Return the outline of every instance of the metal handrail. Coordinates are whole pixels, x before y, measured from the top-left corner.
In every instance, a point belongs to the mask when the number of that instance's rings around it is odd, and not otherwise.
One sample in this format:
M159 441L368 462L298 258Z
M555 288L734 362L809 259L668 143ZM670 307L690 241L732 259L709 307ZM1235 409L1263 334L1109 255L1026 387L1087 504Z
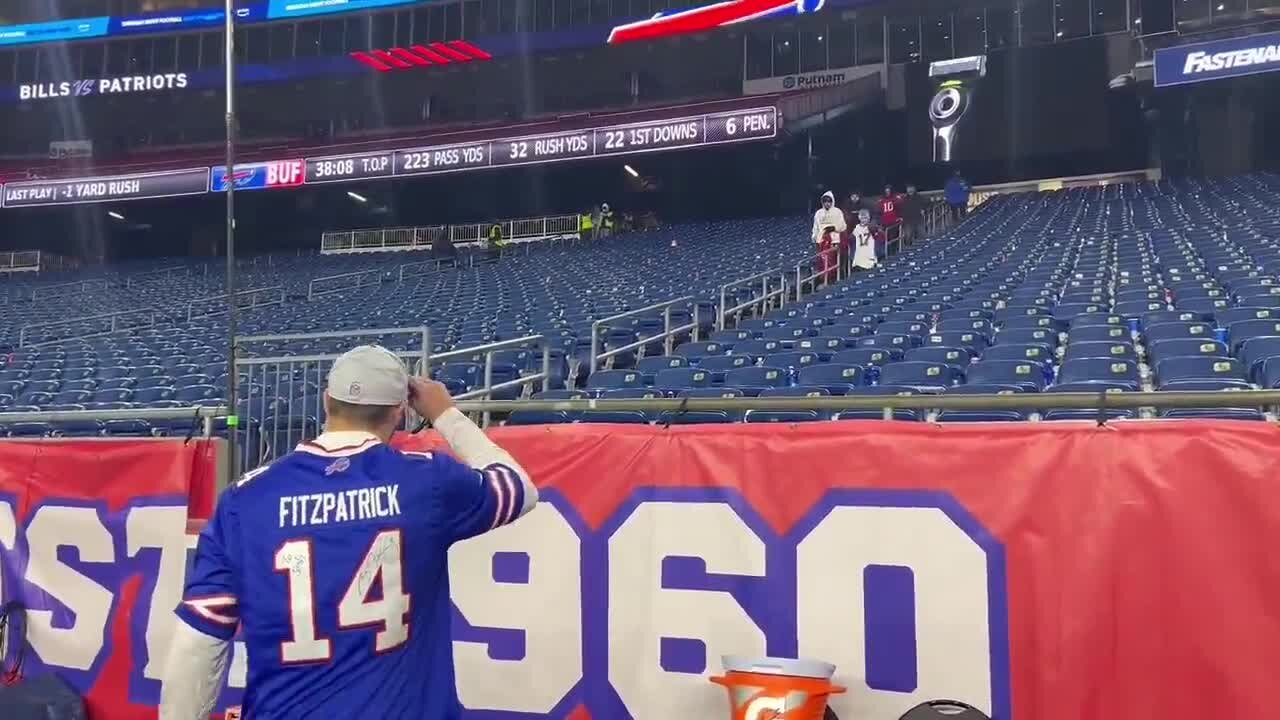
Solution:
M798 397L675 398L490 401L466 401L458 405L465 412L508 412L520 410L574 411L593 410L672 411L717 410L854 410L863 409L1014 410L1087 409L1094 410L1154 408L1252 408L1280 406L1280 390L1242 390L1236 391L1184 392L1179 391L1072 393L1027 393L980 395L866 395Z
M693 296L686 296L658 303L593 321L591 328L591 347L590 370L594 373L600 362L621 353L645 346L659 339L664 339L665 354L671 353L674 335L692 330L694 340L697 340L699 317L698 305ZM663 311L664 329L662 334L650 337L600 353L600 328L618 320L645 315L659 310ZM692 323L675 328L671 328L671 310L673 306L693 303Z
M34 423L47 423L69 421L156 420L164 421L168 420L199 419L203 421L203 434L206 438L212 434L214 419L229 416L229 409L224 406L207 407L202 405L176 408L149 408L101 410L23 411L0 411L0 425L29 422Z
M247 305L237 305L237 307L248 308L280 304L285 302L285 286L272 286L270 287L242 290L235 293L235 298L246 297L252 297L252 301ZM225 301L229 298L225 293L220 295L208 296L191 300L188 304L187 322L191 322L195 317L195 306L200 303L221 302L216 309L199 316L206 317L220 315L227 312ZM263 303L257 301L258 296L263 293L279 291L279 297Z
M312 300L316 297L359 288L368 285L380 285L383 281L382 269L368 269L364 270L320 277L311 279L308 283L307 300ZM326 290L316 291L316 284L325 281L340 280L348 278L357 278L354 286L346 286ZM377 279L373 282L367 283L363 282L363 277L374 274Z
M26 339L29 331L38 328L45 328L65 326L101 320L111 319L110 329L101 332L78 336L80 338L96 337L115 332L119 330L118 320L122 317L138 315L144 315L148 317L150 326L155 327L157 312L149 309L140 309L52 321L34 323L21 327L19 333L19 347L27 347Z
M779 307L785 305L787 292L785 272L780 268L772 268L753 275L738 279L721 286L719 292L719 300L717 324L717 329L725 329L728 316L758 305L764 310L768 309L773 298L779 298ZM761 280L761 296L750 299L731 308L726 308L728 289L749 285L758 280ZM779 278L781 282L780 287L772 292L768 288L768 281L775 277Z
M111 286L106 278L92 278L88 279L40 286L32 290L31 298L33 302L43 295L47 296L50 291L60 291L52 293L57 295L76 294L59 292L65 288L78 287L81 294L88 292L92 289L106 290Z
M376 328L353 330L331 331L287 334L273 334L237 336L235 342L261 342L283 340L296 340L319 339L339 337L355 337L368 335L422 333L425 339L429 328L423 326L408 327Z
M158 275L162 279L167 279L171 273L177 273L190 276L192 267L185 265L183 266L173 266L145 272L130 276L126 279L125 286L127 289L131 289L135 283L145 280L149 280Z
M456 396L454 400L468 400L474 398L489 398L494 391L529 385L541 381L543 392L550 388L551 368L551 345L543 335L531 335L469 348L464 348L426 356L422 370L423 374L428 374L430 363L444 359L473 356L480 352L484 353L483 386ZM522 375L509 381L493 385L493 353L498 350L511 349L521 349L531 344L540 344L542 348L542 367L540 372L529 375ZM483 412L482 424L486 427L489 423L491 415L487 412Z

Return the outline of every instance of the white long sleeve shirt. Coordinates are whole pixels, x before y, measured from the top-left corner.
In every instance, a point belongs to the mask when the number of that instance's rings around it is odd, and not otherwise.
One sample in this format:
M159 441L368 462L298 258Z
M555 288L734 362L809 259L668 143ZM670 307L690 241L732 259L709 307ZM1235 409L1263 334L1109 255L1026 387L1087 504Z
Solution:
M843 211L833 205L830 209L820 208L814 213L814 222L812 230L812 240L816 243L821 243L824 229L828 227L834 227L836 231L842 233L847 229L846 222Z

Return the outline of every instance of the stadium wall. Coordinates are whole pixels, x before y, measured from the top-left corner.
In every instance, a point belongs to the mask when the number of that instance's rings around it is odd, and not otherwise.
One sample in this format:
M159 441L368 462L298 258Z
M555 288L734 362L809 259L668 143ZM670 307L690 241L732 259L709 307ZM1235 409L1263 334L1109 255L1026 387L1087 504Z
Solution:
M1267 551L1280 543L1280 516L1271 486L1280 469L1280 431L1267 423L1189 422L1169 423L917 426L880 423L695 427L563 426L503 429L494 433L539 480L546 505L516 525L455 547L450 566L459 693L472 720L715 718L726 712L723 692L708 682L723 653L813 656L838 663L837 680L851 688L832 705L842 719L891 720L920 700L945 696L969 701L1001 720L1260 717L1271 703L1272 670L1280 659L1280 621L1270 609L1280 588L1280 570ZM92 720L155 718L158 667L180 590L184 554L211 506L211 454L200 442L0 443L0 598L28 603L34 657L27 660L29 676L50 667L88 695ZM237 702L247 666L237 645L220 709ZM436 446L432 436L413 436L401 443L420 450Z

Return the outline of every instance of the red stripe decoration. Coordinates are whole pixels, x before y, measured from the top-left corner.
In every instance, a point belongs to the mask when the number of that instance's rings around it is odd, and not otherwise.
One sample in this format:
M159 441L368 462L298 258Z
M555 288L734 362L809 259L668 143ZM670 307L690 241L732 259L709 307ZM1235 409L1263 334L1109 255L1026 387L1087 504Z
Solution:
M385 50L375 49L370 52L380 60L387 64L400 69L407 69L413 67L410 64L394 56Z
M478 60L491 60L493 56L489 53L464 40L456 40L448 43L449 46Z
M350 52L350 56L356 60L380 72L390 72L393 68L370 55L361 51Z
M461 40L446 42L433 42L428 45L416 44L406 47L395 47L387 49L371 49L364 51L356 51L349 53L350 57L359 62L380 72L386 72L460 63L492 60L494 56L469 42Z
M395 47L390 50L393 55L407 61L413 65L420 66L428 66L433 64L432 62L415 54L404 48Z
M470 56L462 53L440 42L435 42L429 47L452 60L459 62L469 62L474 59Z
M449 64L451 60L437 52L422 45L415 44L410 48L416 53L438 64Z

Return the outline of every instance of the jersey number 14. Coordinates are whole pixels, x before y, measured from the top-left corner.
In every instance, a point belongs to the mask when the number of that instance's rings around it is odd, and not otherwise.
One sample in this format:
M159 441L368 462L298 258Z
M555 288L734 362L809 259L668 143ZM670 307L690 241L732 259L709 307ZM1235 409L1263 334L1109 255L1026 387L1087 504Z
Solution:
M403 590L401 530L384 530L376 536L352 578L337 607L338 625L341 630L378 627L373 649L379 653L393 650L408 641L409 629L406 619L410 609L410 596ZM275 571L285 574L288 582L289 608L292 639L281 642L281 657L284 664L325 662L332 658L331 639L319 637L316 621L313 547L310 538L286 541L274 554ZM380 579L381 598L369 600L370 591Z

